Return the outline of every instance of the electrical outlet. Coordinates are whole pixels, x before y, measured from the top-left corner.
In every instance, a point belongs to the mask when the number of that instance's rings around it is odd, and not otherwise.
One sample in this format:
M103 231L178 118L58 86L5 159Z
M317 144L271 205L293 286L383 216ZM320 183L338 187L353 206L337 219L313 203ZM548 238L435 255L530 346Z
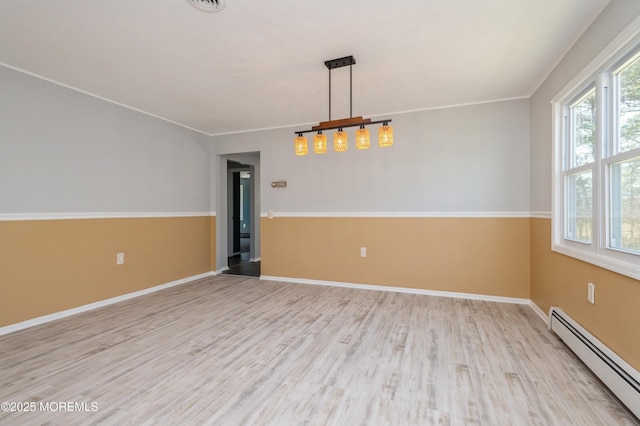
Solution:
M588 283L588 292L587 299L589 303L594 304L595 302L595 285L592 283Z
M124 263L124 253L117 253L116 258L116 264L119 265L123 265Z

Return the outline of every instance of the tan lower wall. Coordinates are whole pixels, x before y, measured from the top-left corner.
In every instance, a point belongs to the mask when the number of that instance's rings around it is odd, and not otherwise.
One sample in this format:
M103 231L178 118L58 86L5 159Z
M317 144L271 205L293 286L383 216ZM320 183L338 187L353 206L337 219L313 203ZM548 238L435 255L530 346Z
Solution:
M0 327L125 294L184 278L215 270L215 234L215 217L200 217L97 219L24 221L0 221ZM125 265L116 265L116 255L119 251L125 253Z
M530 261L529 246L529 218L368 218L276 217L275 219L261 218L261 239L262 275L378 285L522 298L529 298ZM367 247L367 258L360 257L360 247Z
M546 313L550 306L559 306L633 366L640 371L640 339L636 338L640 325L640 282L578 260L551 251L551 221L546 219L483 218L262 218L262 275L447 291L532 299ZM179 279L215 270L215 217L182 217L178 218L153 218L11 221L0 222L0 327L133 292ZM593 306L586 301L586 282L596 283L596 302ZM115 265L115 254L125 252L125 265ZM367 258L360 258L360 247L367 247Z
M551 219L531 219L531 255L533 267L531 277L531 299L546 313L551 306L558 306L635 368L640 370L640 282L596 266L552 251L551 246ZM587 300L587 282L595 283L595 304L590 304Z

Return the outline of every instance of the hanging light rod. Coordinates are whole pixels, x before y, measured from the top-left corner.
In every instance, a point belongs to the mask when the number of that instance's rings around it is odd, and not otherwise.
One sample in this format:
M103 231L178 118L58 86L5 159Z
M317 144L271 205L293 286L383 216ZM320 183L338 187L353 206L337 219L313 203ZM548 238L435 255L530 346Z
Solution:
M352 55L344 57L325 61L324 63L329 71L329 120L322 122L308 130L295 131L297 136L294 141L294 146L295 154L299 156L307 155L308 151L308 143L304 133L317 132L313 142L313 147L316 154L325 154L327 149L326 135L322 134L322 130L339 129L334 136L334 150L338 152L343 152L347 150L347 135L342 129L359 126L359 130L356 131L356 148L360 150L369 148L370 144L369 130L364 127L369 125L383 123L378 132L378 142L381 147L389 147L393 145L393 130L389 123L393 120L387 119L375 121L361 116L353 117L352 112L352 66L357 63ZM349 118L345 118L336 120L331 119L331 70L339 67L349 66L350 114Z

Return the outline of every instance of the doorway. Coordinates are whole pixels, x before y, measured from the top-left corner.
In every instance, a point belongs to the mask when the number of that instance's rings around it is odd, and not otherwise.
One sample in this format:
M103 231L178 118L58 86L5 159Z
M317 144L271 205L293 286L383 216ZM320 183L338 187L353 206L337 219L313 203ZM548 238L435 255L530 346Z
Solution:
M222 274L260 277L260 260L251 257L251 248L255 241L256 230L254 229L255 220L253 216L255 210L253 204L255 197L254 193L255 183L254 177L255 171L253 165L245 164L231 160L227 160L227 175L228 189L227 193L228 223L228 268Z

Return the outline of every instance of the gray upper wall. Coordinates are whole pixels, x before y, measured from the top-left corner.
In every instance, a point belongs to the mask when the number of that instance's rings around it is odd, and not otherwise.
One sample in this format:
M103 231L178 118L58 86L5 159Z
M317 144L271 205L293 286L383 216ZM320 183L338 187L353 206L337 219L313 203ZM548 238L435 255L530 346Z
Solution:
M209 212L210 171L207 143L209 137L161 120L4 67L0 67L0 214L10 214L92 213L186 213Z
M551 212L552 166L552 98L579 73L636 18L640 15L640 0L612 0L609 4L580 38L540 86L530 100L531 184L531 211L546 212Z
M260 210L281 213L370 213L526 215L530 211L529 176L529 99L523 99L392 115L396 144L391 148L382 149L376 145L377 126L371 126L372 148L358 152L353 145L354 129L349 129L350 147L348 152L296 157L293 152L293 128L210 137L10 69L0 68L0 214L95 213L158 213L215 211L220 209L218 155L253 152L260 152ZM270 181L287 180L287 189L272 189ZM332 132L327 132L331 143Z
M327 131L329 150L325 155L310 154L304 157L296 157L293 150L294 128L227 135L213 137L211 145L213 156L240 152L260 152L261 170L261 212L314 214L319 213L392 213L441 214L460 213L471 214L484 213L509 215L515 212L527 215L529 211L529 101L522 99L409 113L390 116L394 128L395 146L388 148L377 147L377 126L370 126L372 145L368 150L358 151L354 145L355 128L345 129L349 136L349 150L343 154L332 150L333 131ZM270 182L287 180L287 188L271 188ZM311 151L313 134L309 132L308 137Z

